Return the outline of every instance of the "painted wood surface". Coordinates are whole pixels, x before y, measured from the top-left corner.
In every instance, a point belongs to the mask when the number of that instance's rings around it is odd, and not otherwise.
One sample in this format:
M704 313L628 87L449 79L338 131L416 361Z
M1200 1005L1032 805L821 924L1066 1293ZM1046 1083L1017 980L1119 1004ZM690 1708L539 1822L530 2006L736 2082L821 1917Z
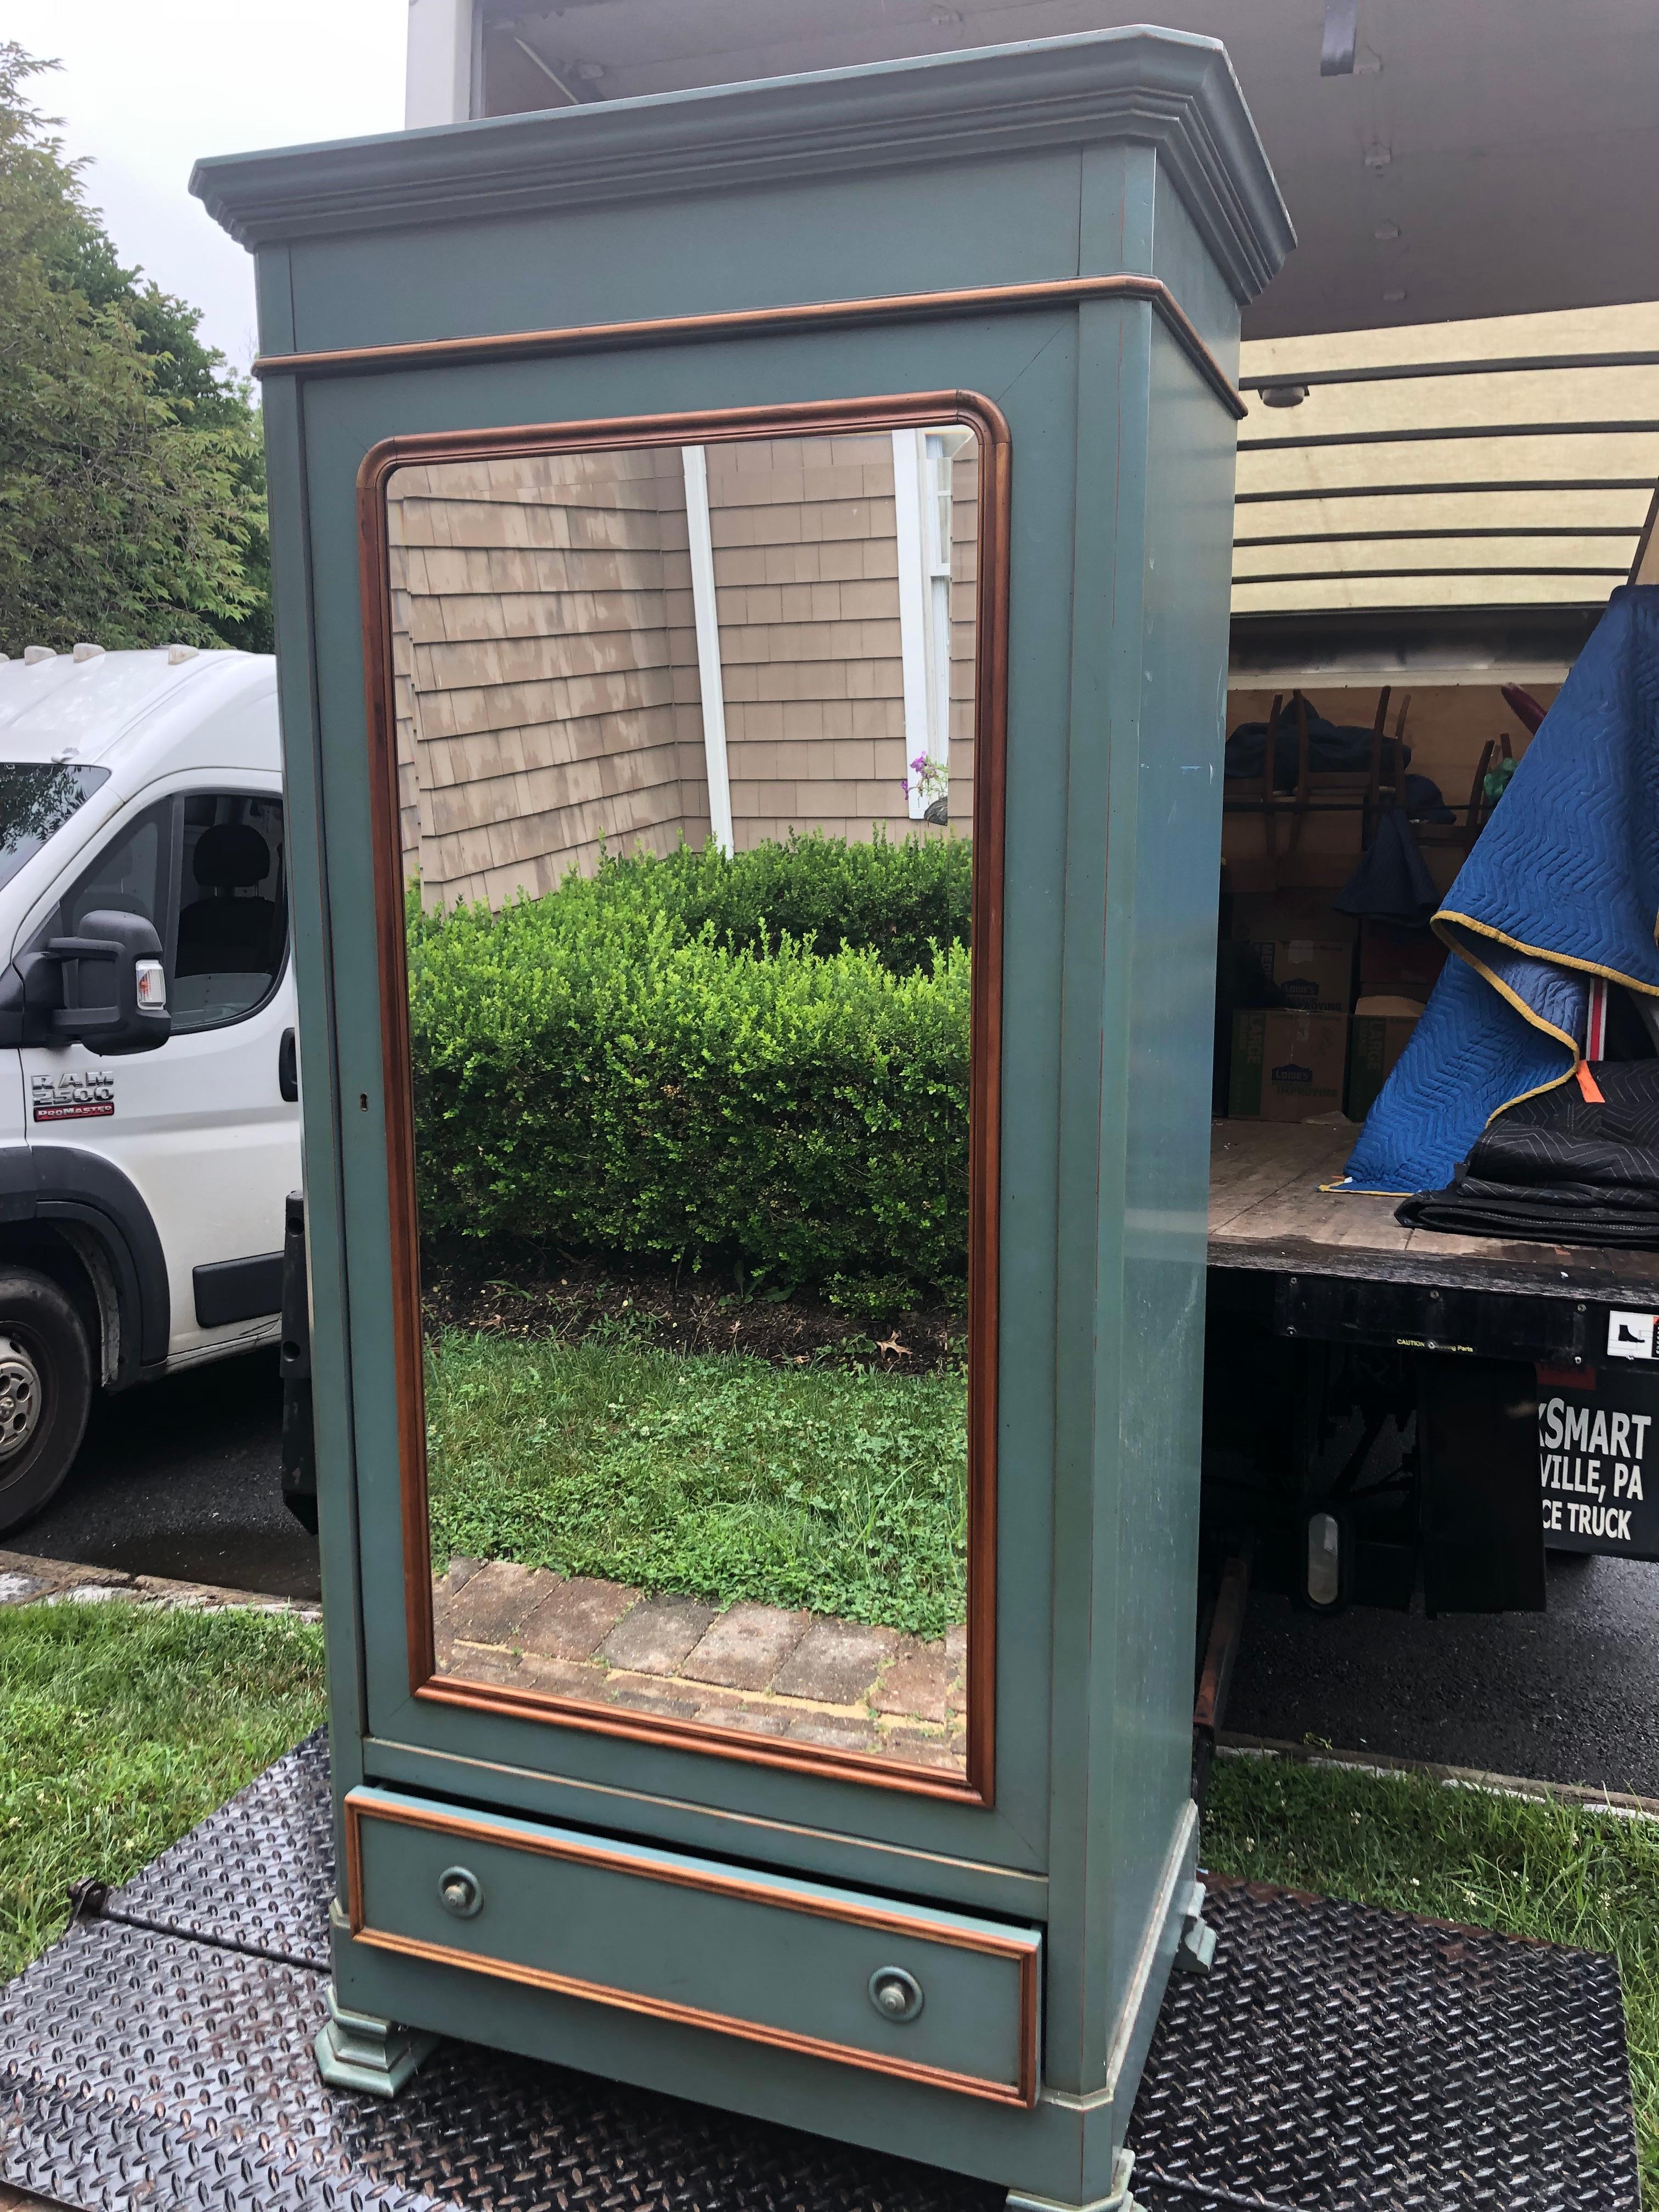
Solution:
M392 1791L358 1790L347 1801L349 1912L355 1935L375 1948L434 1959L648 2017L684 2021L706 2030L997 2103L1029 2107L1037 2090L1040 1932L517 1820L436 1807ZM871 1992L876 1977L896 1968L911 1978L921 2000L914 2017L895 2021L882 2014ZM445 1906L442 1883L461 1871L471 1883L462 1917Z
M674 1840L781 1880L828 1880L1047 1924L1042 2098L1028 2111L758 2043L735 2065L730 2037L336 1936L336 1977L345 2002L403 2021L923 2157L1079 2207L1107 2197L1196 1850L1188 1777L1210 1044L1239 307L1283 259L1291 235L1224 55L1208 43L1136 31L666 104L646 101L209 167L198 182L222 221L259 248L264 345L293 369L269 379L272 500L303 1038L323 1541L337 1784L400 1783L457 1806L575 1826L640 1848ZM975 934L1001 951L1003 1031L981 1132L998 1152L1001 1330L996 1403L994 1800L872 1787L848 1771L796 1770L412 1696L424 1561L403 1544L398 1358L387 1148L398 1141L385 1074L356 472L382 441L968 392L988 394L1011 426L1010 609L975 684L1008 718L1007 896Z

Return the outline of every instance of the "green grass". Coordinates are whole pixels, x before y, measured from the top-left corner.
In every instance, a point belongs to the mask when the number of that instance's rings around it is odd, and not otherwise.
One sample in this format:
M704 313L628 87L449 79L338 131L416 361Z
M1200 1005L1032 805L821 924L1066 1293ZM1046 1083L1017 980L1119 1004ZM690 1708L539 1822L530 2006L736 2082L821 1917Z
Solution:
M433 1561L440 1571L454 1553L592 1575L725 1605L742 1599L814 1610L934 1637L964 1618L966 1387L961 1370L906 1377L810 1365L781 1366L742 1354L690 1357L629 1343L532 1341L447 1333L430 1351L428 1388Z
M1441 1786L1419 1777L1391 1778L1257 1759L1227 1759L1216 1768L1204 1827L1203 1861L1215 1870L1615 1954L1623 1981L1646 2212L1659 2212L1659 1826L1563 1805Z
M118 1601L0 1608L0 1981L9 1978L64 1929L69 1887L82 1877L123 1881L323 1720L321 1631L281 1615L155 1613Z

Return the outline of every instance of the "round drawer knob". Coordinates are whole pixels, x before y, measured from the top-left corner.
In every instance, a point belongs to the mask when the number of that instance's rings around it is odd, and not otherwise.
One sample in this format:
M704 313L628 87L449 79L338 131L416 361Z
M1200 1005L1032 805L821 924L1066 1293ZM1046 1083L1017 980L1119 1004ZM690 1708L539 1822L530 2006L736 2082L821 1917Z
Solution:
M902 2024L915 2020L923 2009L924 1996L920 1982L906 1970L894 1966L878 1968L871 1977L869 1986L871 2002L884 2019Z
M458 1866L447 1869L440 1877L439 1887L440 1899L446 1910L459 1917L469 1918L477 1915L483 1902L482 1887L477 1876L468 1869Z

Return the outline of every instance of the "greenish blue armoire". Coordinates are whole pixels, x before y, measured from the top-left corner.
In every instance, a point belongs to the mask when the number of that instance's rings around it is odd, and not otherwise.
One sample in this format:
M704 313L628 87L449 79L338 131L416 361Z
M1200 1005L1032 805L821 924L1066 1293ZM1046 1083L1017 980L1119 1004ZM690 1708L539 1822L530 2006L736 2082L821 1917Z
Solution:
M1128 2111L1167 1975L1204 1957L1189 1782L1210 1059L1240 315L1290 249L1289 223L1223 50L1201 39L1130 30L203 162L191 186L257 261L303 1072L317 1462L341 1872L325 2074L393 2094L439 2033L549 2059L993 2179L1024 2206L1104 2207L1124 2193ZM910 1386L897 1324L879 1348L902 1389L965 1389L960 1539L943 1595L823 1608L739 1583L677 1595L532 1545L517 1562L439 1534L449 1475L422 1397L445 1357L421 1310L429 1098L423 991L454 909L495 932L609 850L755 847L797 828L863 840L955 840L971 866L971 961L861 983L888 1010L958 989L968 1069L961 1146L963 1356ZM746 960L766 988L864 954L714 950L708 933L678 958ZM765 1133L785 1182L817 1139L797 1104ZM938 1196L887 1188L870 1137L872 1207L912 1206L920 1255ZM657 1111L700 1110L666 1079Z

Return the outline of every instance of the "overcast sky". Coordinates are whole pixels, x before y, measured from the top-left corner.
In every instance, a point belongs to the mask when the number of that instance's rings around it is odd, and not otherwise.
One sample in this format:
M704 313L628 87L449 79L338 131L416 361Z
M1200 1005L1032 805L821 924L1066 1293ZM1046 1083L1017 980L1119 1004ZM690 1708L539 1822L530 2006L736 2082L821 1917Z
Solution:
M68 152L93 157L84 178L88 201L100 209L122 258L204 311L203 337L245 369L256 347L252 259L210 222L185 186L196 157L400 129L407 0L276 0L274 7L242 0L2 0L0 35L64 66L33 80L36 105L62 119Z

